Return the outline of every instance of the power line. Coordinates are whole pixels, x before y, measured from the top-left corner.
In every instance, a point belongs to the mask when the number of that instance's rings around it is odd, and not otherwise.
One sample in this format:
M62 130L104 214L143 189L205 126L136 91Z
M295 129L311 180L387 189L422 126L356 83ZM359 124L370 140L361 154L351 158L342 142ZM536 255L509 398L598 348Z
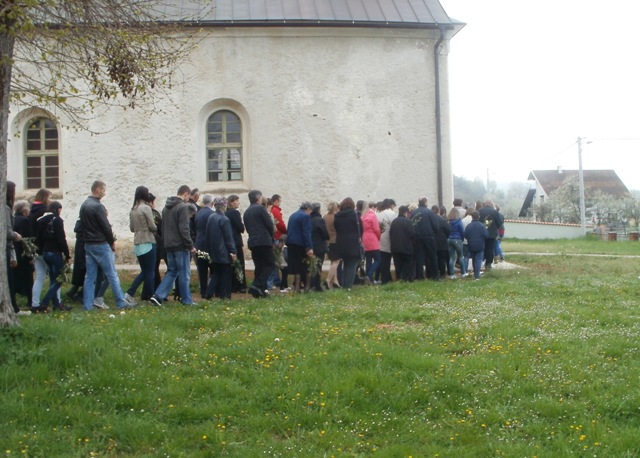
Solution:
M636 138L632 137L628 138L594 138L588 137L587 136L588 140L595 141L640 141L640 138Z
M560 155L576 145L577 143L577 141L573 141L572 143L560 151L552 155L548 156L548 158L553 158Z

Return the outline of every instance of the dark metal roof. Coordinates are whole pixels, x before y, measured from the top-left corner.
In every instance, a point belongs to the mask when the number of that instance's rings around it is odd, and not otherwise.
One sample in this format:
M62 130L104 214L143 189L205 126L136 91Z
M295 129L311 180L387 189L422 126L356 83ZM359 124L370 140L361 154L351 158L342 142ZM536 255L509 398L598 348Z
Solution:
M447 14L438 0L208 0L161 0L165 20L181 22L195 22L202 25L242 25L246 26L259 25L299 26L304 25L327 26L369 26L423 28L464 26L464 24L451 19Z
M526 217L529 209L533 202L534 198L536 194L536 189L529 189L529 190L526 197L522 207L518 215L520 217Z

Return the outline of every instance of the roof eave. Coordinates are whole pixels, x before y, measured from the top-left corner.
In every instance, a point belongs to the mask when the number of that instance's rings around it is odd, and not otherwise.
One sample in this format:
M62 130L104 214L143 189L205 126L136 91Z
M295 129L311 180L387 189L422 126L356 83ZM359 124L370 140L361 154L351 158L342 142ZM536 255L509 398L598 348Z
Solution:
M202 21L175 21L174 25L183 25L193 27L228 28L229 27L346 27L369 28L417 29L437 29L453 30L455 35L466 24L462 23L449 23L447 24L429 23L393 22L381 21L374 22L368 21L337 21L333 20L329 21L317 20L266 20L262 21L250 20L245 21L239 20L235 20L223 21L219 20L211 21L204 20Z

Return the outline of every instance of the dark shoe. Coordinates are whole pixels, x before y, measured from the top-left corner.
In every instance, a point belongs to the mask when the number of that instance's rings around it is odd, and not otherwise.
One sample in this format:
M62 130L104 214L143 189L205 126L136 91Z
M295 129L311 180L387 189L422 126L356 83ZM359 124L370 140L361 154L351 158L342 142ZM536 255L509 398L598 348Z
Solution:
M76 300L77 295L78 291L78 287L74 286L66 293L66 296L71 300Z
M254 286L250 286L252 287L249 287L248 292L255 298L260 298L264 296L264 294L261 290Z
M149 300L150 303L155 306L162 306L162 301L154 295Z
M70 311L71 309L71 307L65 305L61 303L62 304L54 305L54 310L63 312Z

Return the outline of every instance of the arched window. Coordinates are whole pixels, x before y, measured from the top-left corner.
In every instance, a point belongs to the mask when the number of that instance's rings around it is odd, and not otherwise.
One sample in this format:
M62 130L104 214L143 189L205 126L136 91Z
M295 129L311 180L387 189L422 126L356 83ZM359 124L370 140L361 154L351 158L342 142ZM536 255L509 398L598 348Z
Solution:
M207 182L216 182L239 181L243 180L242 159L242 124L239 117L233 112L226 110L221 110L212 114L207 121Z
M59 188L59 165L58 142L58 130L56 124L51 120L47 118L38 118L29 122L27 126L26 139L26 188L31 189L47 188L51 189Z

